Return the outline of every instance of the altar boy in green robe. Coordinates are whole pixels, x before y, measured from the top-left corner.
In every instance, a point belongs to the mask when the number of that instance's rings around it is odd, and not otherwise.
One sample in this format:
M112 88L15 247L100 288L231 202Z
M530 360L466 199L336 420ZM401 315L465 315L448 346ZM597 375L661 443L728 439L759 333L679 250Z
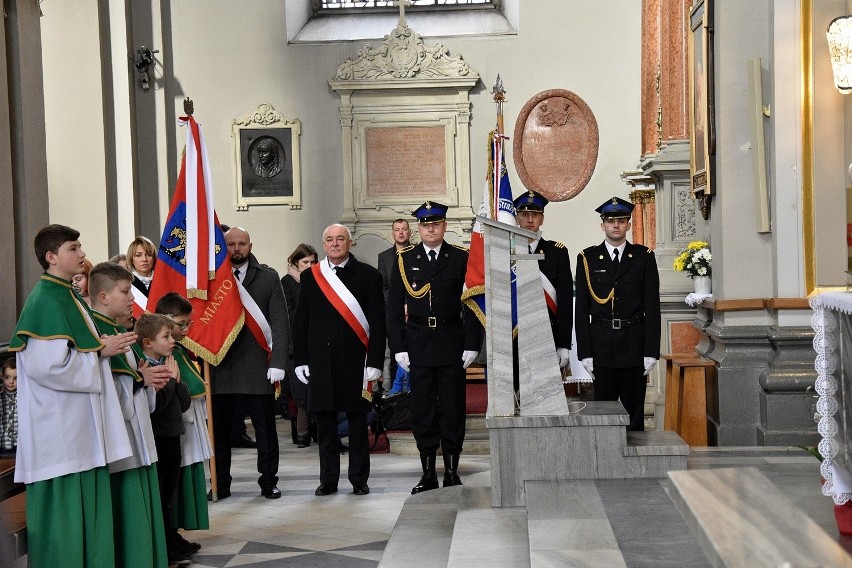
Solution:
M167 551L156 465L157 456L150 416L156 402L155 391L166 385L171 375L167 366L148 366L137 345L132 352L112 356L110 364L127 431L133 448L133 455L125 459L109 464L113 501L116 568L165 568L168 564ZM106 261L97 265L90 271L88 288L95 321L100 334L109 336L126 332L115 320L127 318L132 312L133 296L131 289L133 276L126 268Z
M81 248L78 231L64 225L49 225L38 232L34 240L35 254L45 271L26 301L9 346L10 351L16 352L18 380L19 439L16 456L15 481L26 484L26 509L28 541L28 563L31 568L115 568L111 487L107 464L132 456L132 450L110 370L110 357L128 352L137 337L129 332L100 338L87 305L72 288L71 279L84 271L85 254Z

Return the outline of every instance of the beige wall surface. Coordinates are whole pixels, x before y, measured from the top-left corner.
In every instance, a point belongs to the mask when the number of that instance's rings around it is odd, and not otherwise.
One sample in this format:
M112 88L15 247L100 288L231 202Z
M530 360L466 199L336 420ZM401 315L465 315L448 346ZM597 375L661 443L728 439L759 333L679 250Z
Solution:
M243 226L251 233L257 258L283 272L286 256L301 240L318 246L323 227L338 220L343 208L342 149L338 110L339 99L327 83L341 63L355 56L364 42L308 44L287 44L284 0L235 3L225 0L209 0L202 4L180 0L166 4L160 23L164 45L154 45L169 68L161 70L164 80L153 87L165 90L171 116L180 115L184 95L195 100L195 117L203 127L210 157L217 210L222 223ZM596 169L586 190L573 200L548 207L544 236L565 242L574 257L579 249L603 240L594 208L611 195L627 196L628 188L619 178L620 172L635 168L640 152L640 3L633 0L590 2L582 0L541 0L521 3L518 35L445 38L424 37L426 44L443 43L453 55L461 55L484 79L472 92L471 171L472 203L479 204L486 171L486 134L495 124L495 109L489 92L499 72L508 94L505 106L506 130L511 135L517 114L526 101L540 91L555 88L569 89L585 100L597 117L600 134L600 150ZM56 116L73 102L74 117L65 123L49 120L52 217L82 228L92 257L106 258L108 251L94 243L103 239L103 169L100 101L101 93L96 50L89 35L84 61L73 66L79 80L81 64L86 70L86 79L75 82L74 100L67 101L68 62L60 59L58 46L46 61L46 76L67 68L50 86ZM253 206L246 212L235 211L235 181L231 121L267 102L284 115L301 121L302 210L278 206ZM70 26L79 33L96 31L89 12L82 10L75 18L59 17L60 7L48 6L46 11L45 45L52 45ZM353 252L370 263L389 243L374 237L364 237ZM184 130L163 128L160 124L151 131L175 133L168 146L177 148L167 159L176 162L184 143ZM509 156L511 181L516 196L523 190ZM135 99L142 105L147 95L136 86ZM161 187L157 201L163 203L171 187ZM156 117L158 123L171 119L164 112ZM135 22L134 27L151 27L151 22ZM67 154L59 150L75 144Z
M81 231L81 242L90 259L97 261L108 259L107 241L106 182L102 82L99 35L98 3L76 2L50 6L41 18L45 101L45 122L47 133L47 153L50 221L71 226Z

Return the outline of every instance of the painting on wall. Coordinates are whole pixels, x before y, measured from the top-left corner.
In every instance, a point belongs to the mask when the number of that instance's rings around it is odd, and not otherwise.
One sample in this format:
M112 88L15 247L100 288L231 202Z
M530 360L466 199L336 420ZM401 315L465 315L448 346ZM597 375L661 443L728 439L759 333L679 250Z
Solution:
M292 209L301 209L299 137L300 133L300 122L295 119L288 119L268 104L262 104L256 109L233 121L232 129L235 151L235 162L236 210L243 211L252 205L288 205Z
M698 0L694 3L690 16L691 31L689 45L690 93L690 115L691 187L694 197L701 202L702 215L705 219L709 219L709 203L714 190L714 164L715 144L713 90L712 0Z

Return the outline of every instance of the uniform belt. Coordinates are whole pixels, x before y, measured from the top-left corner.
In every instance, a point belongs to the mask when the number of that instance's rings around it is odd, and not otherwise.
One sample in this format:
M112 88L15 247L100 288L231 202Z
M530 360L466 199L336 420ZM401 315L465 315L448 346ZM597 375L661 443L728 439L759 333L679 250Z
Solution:
M447 317L442 317L432 316L424 317L409 315L408 318L408 322L420 325L425 325L431 328L435 328L440 327L457 322L461 320L461 316Z
M645 314L634 316L628 319L621 319L617 318L609 319L602 318L592 315L591 318L592 325L598 325L608 327L614 330L618 330L628 328L643 323L645 319Z

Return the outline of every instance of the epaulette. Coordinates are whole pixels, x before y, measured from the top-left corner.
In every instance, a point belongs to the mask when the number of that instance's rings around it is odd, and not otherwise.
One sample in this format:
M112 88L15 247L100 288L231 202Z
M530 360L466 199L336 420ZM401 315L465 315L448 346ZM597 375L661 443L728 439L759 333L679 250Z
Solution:
M398 255L403 254L401 253L407 252L413 249L416 245L415 244L411 244L401 249L396 251L395 254Z
M468 252L469 252L469 249L466 247L459 245L458 245L451 243L447 243L454 247L463 251Z
M554 246L557 248L565 248L565 245L562 243L558 241L553 241Z

